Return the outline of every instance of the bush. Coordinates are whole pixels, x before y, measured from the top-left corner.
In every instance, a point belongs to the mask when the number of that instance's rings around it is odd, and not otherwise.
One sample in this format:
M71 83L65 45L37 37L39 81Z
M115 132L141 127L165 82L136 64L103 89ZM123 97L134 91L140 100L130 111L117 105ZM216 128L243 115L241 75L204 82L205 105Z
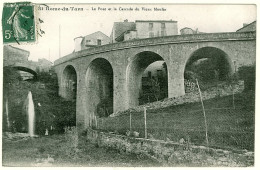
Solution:
M111 114L113 113L113 98L109 97L110 98L101 99L100 103L97 106L97 115L100 117L107 117Z
M3 130L7 131L10 130L20 132L27 132L27 115L24 103L30 90L32 92L35 111L36 117L36 134L44 135L46 129L48 129L51 133L54 132L53 127L56 133L63 133L66 126L76 126L76 101L66 101L62 99L58 96L58 80L56 75L53 71L47 72L38 72L38 81L22 81L17 70L10 67L4 67L4 80L3 84L4 102L8 97L9 114L9 118L11 125L10 129L7 128L7 121L6 114L3 114Z
M78 146L78 134L77 129L74 125L74 127L66 127L64 128L65 134L65 140L66 140L64 144L65 146L66 144L65 150L65 154L70 157L73 158L77 158L78 155L77 155L79 151Z
M244 66L240 67L238 71L239 77L240 79L244 80L244 86L245 86L244 90L247 91L255 91L255 86L256 70L256 66L254 65L250 66Z

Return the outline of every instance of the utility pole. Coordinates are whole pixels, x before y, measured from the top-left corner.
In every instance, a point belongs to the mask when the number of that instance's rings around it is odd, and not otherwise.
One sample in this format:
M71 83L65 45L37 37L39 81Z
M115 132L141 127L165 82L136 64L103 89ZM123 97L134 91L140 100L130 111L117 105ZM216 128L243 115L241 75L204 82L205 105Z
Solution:
M61 25L59 25L59 59L61 56Z
M207 147L209 151L209 147L208 134L207 123L205 109L203 101L201 92L199 84L197 79L196 78L196 82L198 89L200 97L202 107L204 118L205 128L205 132Z

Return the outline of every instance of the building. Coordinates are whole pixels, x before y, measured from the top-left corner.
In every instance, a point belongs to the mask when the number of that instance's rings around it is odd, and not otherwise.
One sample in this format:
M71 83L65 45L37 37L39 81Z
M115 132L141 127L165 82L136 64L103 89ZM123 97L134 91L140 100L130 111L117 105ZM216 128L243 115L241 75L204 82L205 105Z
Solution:
M147 77L152 78L152 77L156 78L161 76L165 76L167 73L165 69L163 63L164 65L165 61L157 61L151 64L147 67L142 75L142 77Z
M137 35L139 39L145 38L160 37L165 36L176 35L178 34L177 21L169 20L138 20L137 19L136 24Z
M50 61L44 58L40 59L37 60L39 61L35 63L36 65L36 69L40 72L49 72L51 68L53 65L54 64Z
M181 35L194 34L201 34L204 32L200 32L199 33L198 28L195 30L192 29L188 27L185 27L181 29L180 32Z
M137 20L134 22L128 22L128 20L123 21L125 22L115 22L112 30L110 38L110 42L112 43L130 40L135 39L140 39L158 37L177 35L178 33L177 21L169 20Z
M166 78L167 80L167 68L164 66L166 66L164 61L157 61L153 63L148 66L145 70L142 75L142 86L150 87L151 85L151 79L157 80L157 81L163 78Z
M124 34L130 31L135 31L136 27L135 22L128 22L128 20L124 20L124 22L114 22L114 23L110 37L110 43L112 43L119 42L124 40Z
M14 64L19 62L24 63L28 62L28 58L30 54L30 52L25 50L8 45L4 45L3 50L3 56L4 60L3 62L4 66L14 65Z
M253 22L249 24L246 24L244 23L242 28L239 29L235 32L245 32L256 31L256 21Z
M87 35L83 37L82 36L74 38L75 48L75 52L90 48L102 45L108 44L110 42L110 38L106 35L100 31L98 31L91 34Z

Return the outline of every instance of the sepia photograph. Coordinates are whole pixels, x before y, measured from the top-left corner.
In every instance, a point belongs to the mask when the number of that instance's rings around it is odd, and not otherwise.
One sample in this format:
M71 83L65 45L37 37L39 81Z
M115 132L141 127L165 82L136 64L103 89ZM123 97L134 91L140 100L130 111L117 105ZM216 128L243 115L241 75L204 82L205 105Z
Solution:
M2 135L1 164L2 168L17 167L247 167L256 168L256 101L257 11L257 3L244 3L167 3L131 2L127 3L91 2L36 1L5 0L1 2L2 28L2 67L1 79Z

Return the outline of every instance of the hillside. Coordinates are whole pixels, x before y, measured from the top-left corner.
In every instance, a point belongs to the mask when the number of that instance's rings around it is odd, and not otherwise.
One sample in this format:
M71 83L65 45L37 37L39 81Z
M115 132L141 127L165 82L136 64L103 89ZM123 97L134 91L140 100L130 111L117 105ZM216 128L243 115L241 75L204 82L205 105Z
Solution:
M232 95L223 97L218 97L213 99L205 100L204 102L206 113L209 141L210 147L230 149L241 149L254 150L254 128L255 122L254 101L255 101L253 92L235 94L235 108L233 108L233 104ZM187 142L197 145L206 145L205 140L205 127L203 114L201 104L199 101L194 103L190 103L172 106L160 109L147 109L147 129L149 138L169 140L178 142L182 137ZM115 117L102 118L98 119L98 129L106 131L112 131L121 134L126 134L127 129L129 131L130 113L125 113L125 114ZM140 133L140 137L144 137L144 116L143 112L131 112L132 122L132 130Z

